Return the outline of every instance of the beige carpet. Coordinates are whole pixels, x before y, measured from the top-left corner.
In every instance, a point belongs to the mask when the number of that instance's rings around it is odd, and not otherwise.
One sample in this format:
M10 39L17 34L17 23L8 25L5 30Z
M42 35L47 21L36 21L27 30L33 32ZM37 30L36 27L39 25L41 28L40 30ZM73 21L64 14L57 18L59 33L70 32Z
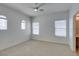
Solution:
M72 56L77 55L71 51L67 45L58 44L54 43L47 42L35 40L29 40L29 41L22 43L13 47L8 48L0 52L0 55L3 56Z

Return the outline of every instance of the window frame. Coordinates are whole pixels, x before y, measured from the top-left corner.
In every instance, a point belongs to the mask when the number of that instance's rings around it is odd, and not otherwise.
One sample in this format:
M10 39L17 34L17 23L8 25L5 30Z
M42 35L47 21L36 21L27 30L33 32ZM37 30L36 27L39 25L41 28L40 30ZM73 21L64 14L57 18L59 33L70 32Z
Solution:
M35 35L39 35L39 26L39 22L33 22L32 25L32 34ZM38 30L35 31L38 31L38 33L34 33L34 29L33 26L34 28L34 23L37 23L38 25Z
M67 36L67 20L66 19L61 19L57 20L54 20L54 36L60 38L66 38ZM59 36L55 34L56 29L55 31L56 27L55 29L55 21L64 21L65 20L66 22L66 29L65 27L66 31L66 36Z
M26 30L26 21L25 20L21 20L21 28L20 26L21 30ZM23 26L24 24L24 28Z
M2 28L0 28L0 31L6 31L8 29L8 26L7 26L8 24L7 24L7 20L6 20L7 19L7 17L3 15L0 15L0 19L1 21L6 21L2 23L1 27L2 26ZM3 26L3 24L6 24ZM3 27L6 26L5 28ZM2 19L2 20L1 20ZM5 23L6 22L6 23Z

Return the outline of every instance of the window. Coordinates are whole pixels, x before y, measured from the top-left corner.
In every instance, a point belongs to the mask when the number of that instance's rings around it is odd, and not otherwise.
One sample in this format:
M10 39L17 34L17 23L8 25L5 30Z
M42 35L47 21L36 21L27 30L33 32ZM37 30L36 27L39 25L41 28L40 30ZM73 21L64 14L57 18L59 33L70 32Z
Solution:
M0 30L7 30L7 23L6 16L0 15Z
M24 30L26 29L26 22L27 21L23 20L21 22L21 29Z
M56 20L55 23L55 36L67 37L66 36L66 20Z
M39 35L39 23L38 22L34 22L32 25L32 34Z

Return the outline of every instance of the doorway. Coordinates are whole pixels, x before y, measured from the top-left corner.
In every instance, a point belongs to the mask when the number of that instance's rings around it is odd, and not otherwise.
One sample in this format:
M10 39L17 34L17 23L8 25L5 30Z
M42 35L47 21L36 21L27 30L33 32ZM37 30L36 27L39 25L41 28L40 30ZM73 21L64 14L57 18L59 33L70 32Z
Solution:
M76 42L76 48L75 46L76 50L76 51L79 55L79 14L78 12L75 16L75 32L76 30L75 34Z

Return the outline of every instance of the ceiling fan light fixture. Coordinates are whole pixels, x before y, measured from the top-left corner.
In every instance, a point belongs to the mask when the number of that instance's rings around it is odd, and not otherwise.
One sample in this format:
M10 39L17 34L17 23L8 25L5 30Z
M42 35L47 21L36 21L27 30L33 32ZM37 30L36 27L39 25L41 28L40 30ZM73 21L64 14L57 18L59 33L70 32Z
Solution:
M39 10L35 8L34 11L37 12Z

